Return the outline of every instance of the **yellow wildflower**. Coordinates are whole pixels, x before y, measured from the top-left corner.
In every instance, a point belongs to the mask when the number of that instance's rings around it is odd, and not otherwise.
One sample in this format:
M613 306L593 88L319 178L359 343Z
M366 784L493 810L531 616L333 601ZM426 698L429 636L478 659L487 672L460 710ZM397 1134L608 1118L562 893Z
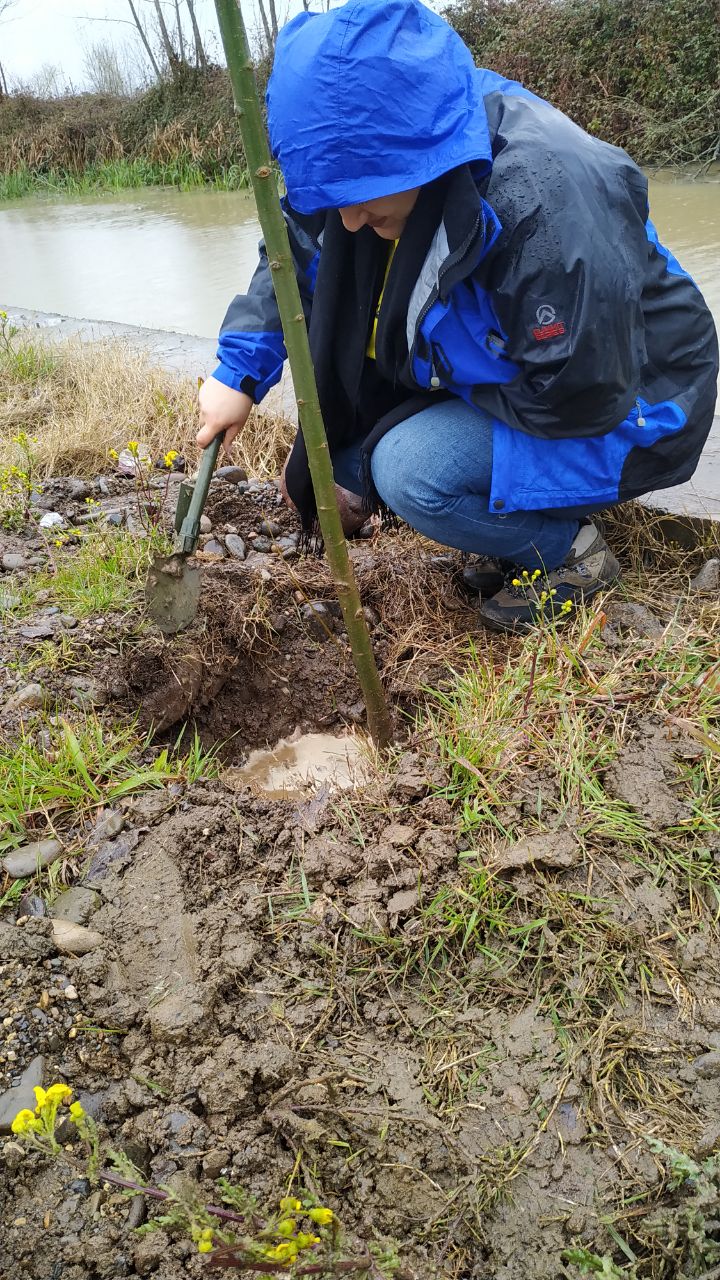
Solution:
M318 1207L309 1210L308 1217L314 1222L319 1225L329 1225L333 1220L334 1215L331 1209L323 1207Z
M286 1218L279 1222L277 1228L277 1234L283 1237L289 1237L293 1235L296 1229L296 1220L292 1218Z
M198 1243L198 1251L201 1253L208 1253L213 1249L214 1229L210 1227L203 1228L197 1237Z
M296 1198L290 1197L285 1197L279 1201L279 1205L280 1211L284 1213L296 1213L302 1209L301 1201Z
M516 578L512 578L512 585L515 587L519 587L522 585L520 579Z
M43 1106L49 1104L57 1106L68 1101L72 1095L72 1089L67 1085L60 1083L49 1085L49 1087L46 1091L36 1086L34 1090L37 1102L36 1110L38 1110Z
M117 461L119 457L118 451L114 449L109 449L109 456L113 461Z
M127 442L127 447L130 453L134 456L136 456L138 452L139 446L138 442L135 440L131 440Z
M172 464L175 459L179 456L178 451L170 449L164 456L164 462L165 466L169 468Z
M309 1233L299 1232L296 1238L299 1250L309 1249L320 1242L320 1237Z
M76 1101L70 1105L70 1116L72 1120L76 1122L83 1119L86 1113L80 1102Z
M299 1251L297 1241L293 1240L284 1240L273 1248L267 1251L266 1256L270 1259L281 1262L290 1262L295 1260Z
M41 1127L41 1123L32 1110L26 1108L18 1112L11 1124L11 1129L14 1134L22 1134L36 1130Z

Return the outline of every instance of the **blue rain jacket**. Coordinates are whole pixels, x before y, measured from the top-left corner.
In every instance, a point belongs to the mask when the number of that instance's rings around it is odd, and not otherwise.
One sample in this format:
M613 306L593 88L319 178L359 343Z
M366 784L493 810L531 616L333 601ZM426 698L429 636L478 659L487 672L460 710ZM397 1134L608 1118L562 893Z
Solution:
M353 236L342 229L337 208L420 186L423 190L398 245L383 293L376 343L378 372L415 407L418 394L453 394L493 414L492 510L499 514L522 509L556 509L612 503L685 481L693 473L712 421L718 366L717 341L711 316L696 286L671 253L660 244L649 216L646 179L625 153L593 137L521 85L475 65L467 48L449 25L415 0L350 0L343 8L297 17L281 31L267 97L271 142L287 184L286 218L308 326L331 450L359 433L374 443L379 436L353 415L353 386L345 351L355 343L362 360L379 283L372 257L379 240L368 227ZM247 294L235 298L222 327L215 377L260 399L280 377L285 351L266 258L261 246L261 261ZM368 297L356 283L368 277ZM342 345L334 336L342 318ZM352 280L355 293L338 285Z

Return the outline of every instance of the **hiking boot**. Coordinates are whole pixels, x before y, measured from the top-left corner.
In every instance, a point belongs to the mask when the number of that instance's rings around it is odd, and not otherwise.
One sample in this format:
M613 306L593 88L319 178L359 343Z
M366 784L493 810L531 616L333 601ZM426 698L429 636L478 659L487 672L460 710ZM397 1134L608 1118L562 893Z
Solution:
M483 598L492 596L502 588L507 573L500 561L490 558L480 558L472 561L464 566L462 576L464 586L473 593L478 594Z
M540 621L559 621L572 614L576 606L612 584L619 577L619 563L592 522L587 521L582 524L562 565L546 574L539 571L515 570L506 577L504 588L480 606L480 617L486 626L494 630L511 631L527 631Z

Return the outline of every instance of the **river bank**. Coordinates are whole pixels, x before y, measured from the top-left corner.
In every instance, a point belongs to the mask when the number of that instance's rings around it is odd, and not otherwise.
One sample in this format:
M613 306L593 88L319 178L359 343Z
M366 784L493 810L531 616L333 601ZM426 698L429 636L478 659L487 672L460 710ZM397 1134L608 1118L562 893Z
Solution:
M201 608L189 632L161 638L144 615L142 585L149 560L167 535L180 472L151 471L149 492L106 454L102 430L129 431L160 460L171 449L192 460L190 397L116 362L110 379L90 345L38 349L19 334L0 358L7 398L0 433L7 450L22 415L39 455L31 498L0 533L0 988L4 1035L0 1050L0 1130L4 1171L0 1274L68 1280L198 1280L207 1273L179 1206L212 1203L242 1209L258 1233L287 1194L330 1207L343 1227L339 1257L362 1280L572 1280L597 1272L618 1280L698 1280L716 1265L715 1224L704 1214L720 1183L716 1098L720 1056L719 810L718 538L687 553L654 537L654 519L632 506L607 531L624 567L624 583L568 622L522 638L482 633L456 557L408 532L376 530L350 546L380 668L398 718L398 743L354 793L322 787L278 799L252 789L239 771L250 750L306 730L363 733L364 714L325 562L298 556L295 519L281 504L269 455L214 479L196 563L202 574ZM132 1199L93 1179L65 1117L60 1158L48 1159L8 1132L14 1113L35 1102L31 1087L66 1081L136 1184ZM160 1222L146 1183L171 1189L171 1221ZM95 426L76 453L66 406ZM50 423L62 424L52 465L45 435ZM162 521L148 528L149 493Z

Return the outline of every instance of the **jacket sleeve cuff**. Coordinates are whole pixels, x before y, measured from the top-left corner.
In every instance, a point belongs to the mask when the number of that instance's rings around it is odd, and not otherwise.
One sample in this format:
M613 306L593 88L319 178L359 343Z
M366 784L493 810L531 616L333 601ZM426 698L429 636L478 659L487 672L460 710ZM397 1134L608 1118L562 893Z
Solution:
M257 386L256 380L250 376L221 362L211 376L221 383L238 392L243 391L255 400L255 390Z

